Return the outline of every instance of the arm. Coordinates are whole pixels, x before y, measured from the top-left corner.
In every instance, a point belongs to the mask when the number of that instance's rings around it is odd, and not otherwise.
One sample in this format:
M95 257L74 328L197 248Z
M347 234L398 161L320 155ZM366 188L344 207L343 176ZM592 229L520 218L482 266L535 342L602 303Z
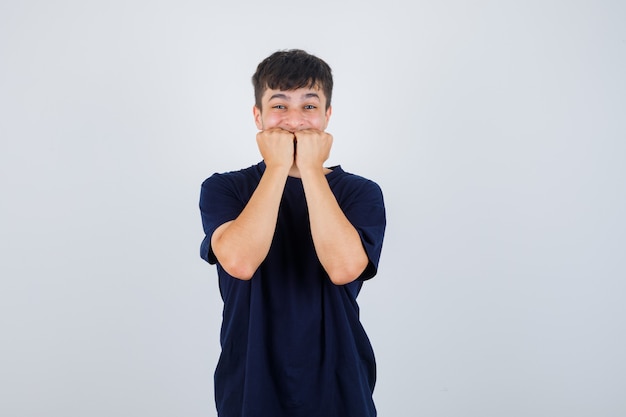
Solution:
M332 136L323 132L303 131L296 133L297 144L296 161L302 180L308 207L312 237L317 255L322 265L334 284L339 285L350 283L359 277L367 267L369 260L357 231L344 214L331 190L325 175L323 164L328 157L332 143Z
M236 219L225 223L217 228L211 238L211 246L216 257L222 266L231 276L245 280L250 279L269 252L275 230L280 202L289 170L293 163L293 135L284 131L266 131L257 133L257 142L266 163L266 169L255 191L244 209Z

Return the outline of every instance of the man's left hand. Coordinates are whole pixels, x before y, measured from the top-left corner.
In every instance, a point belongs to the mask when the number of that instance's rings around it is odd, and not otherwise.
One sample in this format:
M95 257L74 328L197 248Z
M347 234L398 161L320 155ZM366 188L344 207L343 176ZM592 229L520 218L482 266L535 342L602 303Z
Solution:
M296 152L295 161L299 170L316 169L323 168L323 164L329 157L333 139L332 135L326 132L310 129L295 132L296 144Z

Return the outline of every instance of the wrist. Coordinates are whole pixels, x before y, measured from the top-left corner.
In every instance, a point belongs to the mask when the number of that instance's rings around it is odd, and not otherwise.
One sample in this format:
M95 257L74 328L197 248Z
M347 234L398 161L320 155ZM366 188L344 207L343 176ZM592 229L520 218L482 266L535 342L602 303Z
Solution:
M324 176L326 173L327 169L322 166L324 165L320 165L302 166L298 165L298 168L300 173L303 178L306 177Z
M289 174L291 167L291 166L287 164L283 164L267 163L267 161L265 161L266 169L265 168L265 173L275 176L280 177L284 176L285 177Z

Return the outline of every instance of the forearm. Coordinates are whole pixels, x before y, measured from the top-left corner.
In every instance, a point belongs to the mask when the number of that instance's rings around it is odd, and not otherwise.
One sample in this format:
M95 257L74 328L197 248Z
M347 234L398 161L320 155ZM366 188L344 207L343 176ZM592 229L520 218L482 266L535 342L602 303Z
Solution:
M267 167L257 187L245 208L236 219L221 226L214 233L211 240L213 252L223 268L233 277L249 280L268 254L275 231L279 207L287 176L287 170Z
M329 276L332 282L338 285L346 284L358 278L366 268L369 261L357 231L345 216L329 186L328 182L324 174L323 168L319 168L301 172L309 213L311 233L318 258Z

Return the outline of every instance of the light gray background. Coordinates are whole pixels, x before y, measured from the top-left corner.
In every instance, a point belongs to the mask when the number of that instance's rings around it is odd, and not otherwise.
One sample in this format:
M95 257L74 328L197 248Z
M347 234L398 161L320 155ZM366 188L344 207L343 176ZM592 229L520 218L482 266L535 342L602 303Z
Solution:
M530 1L240 2L118 0L98 1L0 1L0 326L0 416L114 416L189 417L214 415L212 375L219 351L218 338L221 308L215 270L198 257L202 234L198 204L200 182L214 172L244 167L257 162L250 78L258 62L276 49L300 47L327 59L335 73L334 113L328 129L336 138L330 162L368 177L383 186L388 212L388 229L378 277L366 284L360 297L362 318L377 353L379 377L375 395L380 417L626 416L626 263L626 167L626 7L623 1Z

